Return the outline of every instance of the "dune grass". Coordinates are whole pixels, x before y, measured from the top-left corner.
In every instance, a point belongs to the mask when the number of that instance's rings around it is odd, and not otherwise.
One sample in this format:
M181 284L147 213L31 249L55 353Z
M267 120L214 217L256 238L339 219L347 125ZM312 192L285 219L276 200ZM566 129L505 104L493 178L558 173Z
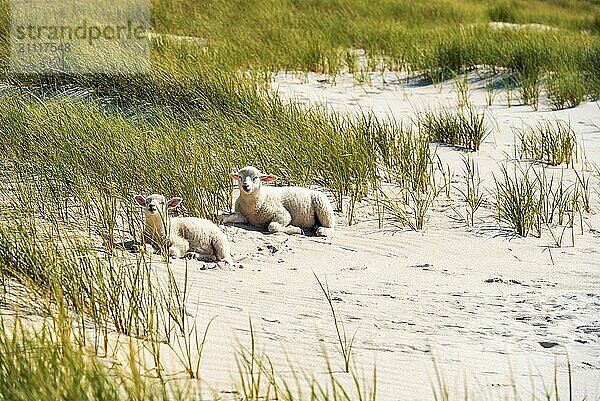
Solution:
M112 223L104 209L97 210L99 205L109 207L108 215L126 214L127 221L132 222L132 213L123 208L135 193L162 193L183 197L188 213L213 218L217 211L229 208L230 172L250 163L280 176L283 184L319 184L331 189L339 202L344 196L359 200L375 177L376 150L372 137L380 123L375 120L342 119L319 112L284 105L274 98L255 98L256 104L253 109L244 109L240 104L238 110L221 110L219 105L205 104L205 111L172 112L169 108L151 107L143 111L129 110L133 117L128 117L116 111L107 113L101 106L93 102L63 100L58 102L42 103L32 98L17 96L0 100L4 140L1 146L6 169L19 175L20 181L28 181L39 186L31 202L39 202L62 213L72 203L94 211L108 229ZM114 198L118 201L112 207L107 200Z
M482 205L485 200L481 177L480 177L478 164L468 156L466 157L463 156L463 170L465 181L465 187L457 189L460 195L465 204L465 213L458 213L466 223L469 226L474 226L475 222L475 215Z
M376 202L377 209L381 214L380 221L386 217L394 223L412 230L419 231L424 230L427 220L429 210L433 205L437 195L437 191L429 190L424 192L420 191L415 191L404 188L397 187L389 194L382 192Z
M424 134L430 141L457 146L473 151L478 151L481 144L490 132L485 116L485 112L479 112L470 106L468 109L459 108L455 113L447 109L443 109L437 112L433 111L428 111L423 114L419 121L419 125Z
M557 166L564 163L568 166L573 164L577 158L577 141L576 136L569 122L565 122L557 119L554 123L550 121L544 121L540 122L535 125L527 126L517 131L518 139L519 143L517 148L521 159L528 159L546 163L553 166Z
M164 393L144 380L138 372L131 373L119 366L110 367L95 357L87 353L85 349L72 343L69 337L63 337L56 339L54 331L48 325L37 331L24 327L18 319L12 324L5 320L0 321L0 384L3 399L16 401L57 399L66 400L96 399L109 400L149 400L182 399L178 396L166 397Z
M341 2L334 0L315 2L270 1L230 2L220 0L200 5L188 0L154 1L153 19L156 30L160 32L201 37L207 40L209 48L215 48L227 59L235 55L245 55L238 61L244 68L262 66L279 69L327 71L327 60L345 55L348 48L364 48L369 55L382 56L391 60L392 64L410 60L411 50L419 50L419 42L434 50L436 42L452 36L451 40L439 44L440 54L451 48L450 43L456 43L460 25L467 27L473 24L504 20L519 23L541 23L564 29L565 34L587 29L591 31L595 24L594 13L598 7L591 1L578 1L562 4L539 1L532 2L516 1L500 3L489 1L450 2L443 0L436 0L426 3L408 1L371 3L364 0ZM450 28L436 29L442 25ZM470 57L461 57L467 62ZM449 52L454 56L461 53Z
M547 78L545 85L546 91L551 104L554 109L562 109L575 107L584 101L588 96L587 88L589 85L586 77L578 71L559 71Z
M327 280L321 281L314 271L313 273L326 299L333 318L333 325L335 329L341 354L344 362L343 366L346 373L350 372L350 366L352 358L352 348L356 336L356 332L350 337L346 331L344 323L339 317L333 302L333 298Z
M504 1L488 6L487 13L490 20L496 22L504 22L513 23L517 22L516 3L508 1Z
M379 158L378 163L382 178L373 183L374 195L372 202L381 229L386 219L394 224L416 230L424 229L428 213L441 189L436 181L436 174L439 168L434 162L435 153L430 144L430 137L416 127L399 125L391 125L387 131L379 132L375 140L376 146L379 152Z
M590 212L589 203L589 182L576 173L574 183L570 184L566 182L564 169L558 172L548 171L546 167L537 168L536 166L516 164L512 169L503 166L499 177L494 177L495 187L493 195L498 221L507 224L519 235L524 237L533 232L540 238L543 229L547 229L559 247L562 243L562 235L558 239L555 234L556 229L562 230L563 235L568 228L571 234L572 245L574 245L575 218L579 216L580 224L583 230L582 215Z
M26 320L16 315L12 320L0 319L0 384L3 399L17 401L59 399L68 401L85 399L96 400L143 400L154 401L167 400L212 399L220 395L217 389L204 389L199 381L162 380L149 374L145 361L140 359L142 343L131 339L124 347L125 358L115 363L98 357L84 346L75 342L69 332L68 322L62 322L61 327L66 330L59 333L55 330L56 325L45 323L35 330L25 324ZM238 366L238 377L232 379L231 385L239 390L233 399L246 400L282 400L291 401L314 400L323 401L334 400L347 401L354 400L375 401L377 392L377 371L375 367L367 377L354 369L348 374L350 381L341 380L325 354L323 363L327 371L325 378L317 378L292 365L280 372L270 362L269 356L259 351L254 336L254 332L250 323L250 346L240 344L237 356ZM291 378L284 373L289 369L297 373Z
M498 220L509 224L515 231L518 235L526 237L535 226L539 204L539 200L535 178L528 168L524 170L515 169L511 174L507 168L503 166L501 178L494 178L496 187L495 196L495 203L497 211Z
M598 46L596 20L600 10L593 2L582 0L566 3L512 1L502 3L490 2L451 2L439 0L422 4L408 1L379 3L376 7L364 0L341 3L334 0L316 3L295 3L290 1L240 2L216 1L202 5L183 0L173 1L158 1L154 3L154 27L159 32L195 36L205 38L209 56L219 60L219 65L236 70L258 71L262 70L275 71L283 70L312 71L335 75L344 70L360 75L354 49L364 50L367 68L418 73L433 82L452 77L479 66L508 69L518 80L521 101L536 108L545 74L566 69L586 77L585 96L596 97L599 92ZM547 24L550 29L526 28L522 29L489 27L488 21L504 21L525 24L530 23Z
M374 6L366 0L354 0L343 3L333 0L316 3L300 3L284 0L226 2L221 0L200 4L187 0L153 1L153 29L160 34L152 37L152 69L149 76L120 78L112 76L55 76L33 79L44 84L71 83L124 98L156 98L170 102L176 98L182 106L193 102L200 94L196 85L188 85L197 75L193 71L216 65L223 75L246 73L263 82L269 79L269 72L284 70L322 72L334 76L345 70L360 75L362 70L356 66L356 49L364 50L366 68L409 72L435 82L481 66L507 69L519 79L521 100L536 107L544 74L568 69L586 78L585 97L596 97L599 92L598 43L596 25L598 6L587 0L559 3L514 1L498 4L491 1L457 3L439 0L422 4L404 0L400 2L384 2ZM549 24L550 29L525 28L521 29L492 27L487 24L496 19L527 23ZM5 0L0 5L0 30L8 32L7 4ZM8 43L5 36L0 61L4 77L8 72ZM162 34L201 37L201 43L179 40ZM176 74L176 65L186 65L186 74ZM33 77L18 77L20 82L31 82ZM184 79L189 72L192 79Z

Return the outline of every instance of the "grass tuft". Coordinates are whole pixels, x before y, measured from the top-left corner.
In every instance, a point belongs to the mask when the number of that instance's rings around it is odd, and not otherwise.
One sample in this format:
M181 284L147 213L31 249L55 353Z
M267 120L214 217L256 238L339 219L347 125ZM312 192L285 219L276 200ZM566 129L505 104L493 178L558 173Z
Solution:
M548 77L546 81L545 86L552 107L556 110L575 107L585 100L589 93L588 83L585 77L582 73L575 71L562 71L553 74Z
M485 112L478 113L475 108L470 107L465 110L459 109L455 114L446 109L444 109L436 113L432 111L425 112L419 121L422 132L431 141L457 146L473 151L478 151L482 142L490 132L485 120Z
M501 177L494 177L495 187L495 204L498 220L508 224L522 237L526 237L535 225L539 203L536 184L536 180L532 176L529 169L522 170L516 168L511 174L504 165L501 171Z
M469 157L463 157L463 169L465 180L465 185L464 189L459 189L459 192L465 204L465 212L463 219L468 226L473 226L475 222L475 214L481 206L485 200L478 166L474 160Z
M513 2L505 1L500 2L496 2L494 5L489 7L487 11L487 14L491 22L504 22L513 23L517 21L517 18L515 10L516 5L514 1Z
M560 171L560 176L550 175L544 166L538 171L531 164L524 169L517 164L511 174L503 165L501 177L494 177L495 185L494 197L498 220L509 225L520 235L524 237L533 231L539 237L542 233L542 228L547 228L557 247L562 245L562 238L568 227L571 233L572 244L574 245L575 216L579 216L580 224L583 228L583 212L589 213L589 183L585 175L577 176L577 181L570 185L565 184L564 171ZM560 236L555 233L555 227L561 231Z
M518 131L519 144L518 151L521 159L529 159L547 163L554 166L564 163L568 166L573 164L577 157L577 145L576 136L569 123L558 120L554 124L549 121L540 122L536 125L528 126Z

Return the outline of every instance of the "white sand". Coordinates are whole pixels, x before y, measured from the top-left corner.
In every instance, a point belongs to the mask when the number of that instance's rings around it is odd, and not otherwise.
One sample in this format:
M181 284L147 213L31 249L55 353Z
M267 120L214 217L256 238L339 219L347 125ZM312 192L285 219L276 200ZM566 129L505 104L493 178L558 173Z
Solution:
M511 394L511 383L516 382L523 399L542 389L542 380L551 389L554 364L558 365L560 388L567 389L566 354L571 360L576 397L600 398L600 222L598 201L592 205L594 212L584 217L584 234L575 231L575 247L546 248L553 243L546 233L542 238L519 238L495 223L490 205L485 204L473 229L451 219L451 206L460 207L458 200L439 198L422 233L387 226L381 231L367 206L360 206L358 224L348 227L341 225L333 239L271 235L239 227L228 227L236 269L200 270L201 262L189 263L193 292L189 297L188 310L202 328L211 317L217 316L209 335L202 365L205 379L217 388L231 390L230 372L236 370L232 355L238 340L249 345L248 320L252 317L258 348L267 352L280 371L287 371L286 352L296 367L318 374L324 372L323 346L337 369L342 362L329 308L312 272L329 282L338 311L350 335L356 331L354 359L369 374L373 361L377 362L379 400L432 399L431 384L433 369L430 347L452 393L460 398L466 380L471 394ZM283 98L313 105L321 104L334 110L354 113L371 110L378 116L392 116L401 121L427 106L456 105L456 95L448 82L441 88L398 81L391 73L383 89L378 74L372 74L372 86L357 86L349 76L338 76L336 86L322 82L322 76L283 74L276 76L273 86ZM544 99L537 113L528 106L507 107L505 94L500 92L487 112L499 125L475 154L487 189L492 187L491 173L515 153L512 127L542 119L569 119L590 162L600 162L600 107L591 102L570 110L550 111ZM437 154L455 170L457 185L461 184L461 151L448 147L440 147ZM477 107L485 104L484 82L473 77L471 100ZM558 343L553 348L544 348L539 342ZM600 189L597 178L591 179L592 187ZM564 243L570 245L570 232L566 233Z

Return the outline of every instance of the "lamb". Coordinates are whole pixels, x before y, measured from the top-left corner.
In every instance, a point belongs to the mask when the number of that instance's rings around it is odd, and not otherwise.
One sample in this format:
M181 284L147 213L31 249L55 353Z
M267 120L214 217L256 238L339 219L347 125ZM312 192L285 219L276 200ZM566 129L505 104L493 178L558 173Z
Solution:
M192 217L168 217L168 210L177 207L183 200L177 196L167 201L163 195L154 194L146 198L140 195L135 196L135 203L145 208L145 215L146 223L144 229L144 238L146 243L156 247L171 257L180 258L185 256L190 252L207 255L214 261L224 261L230 265L234 265L230 252L230 245L227 237L220 228L209 220Z
M335 225L335 217L332 205L326 195L321 192L300 187L276 187L262 186L262 182L269 183L275 181L277 177L270 174L262 174L256 167L248 166L231 175L231 178L238 181L240 189L240 195L235 203L235 213L223 217L223 222L228 223L249 223L254 226L267 229L272 233L302 234L304 229L314 228L316 236L327 236L333 234Z

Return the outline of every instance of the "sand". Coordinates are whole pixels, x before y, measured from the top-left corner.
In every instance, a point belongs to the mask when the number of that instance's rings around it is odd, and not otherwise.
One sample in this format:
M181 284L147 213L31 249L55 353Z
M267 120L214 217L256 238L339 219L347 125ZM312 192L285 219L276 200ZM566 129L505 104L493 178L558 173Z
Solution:
M563 248L552 247L551 236L521 238L494 220L489 194L473 228L451 218L453 207L460 207L459 200L440 197L429 215L424 232L415 232L387 224L381 230L367 202L360 205L355 226L345 226L342 214L335 236L328 239L263 233L244 226L227 227L236 263L233 269L208 269L200 262L188 263L192 290L187 307L202 328L213 316L217 316L209 333L202 364L204 379L227 395L233 390L230 377L235 375L234 351L240 343L249 345L249 318L253 325L258 348L268 354L280 372L289 372L286 354L296 367L324 378L323 349L327 352L334 368L340 370L342 362L330 311L314 275L329 282L336 309L350 335L355 334L354 356L358 369L370 374L374 362L377 367L379 400L419 400L432 398L433 357L453 395L460 397L466 384L471 395L511 394L514 383L524 399L542 391L543 383L551 389L555 365L560 388L567 390L567 354L572 366L574 395L594 400L600 398L600 221L598 201L593 202L591 214L584 216L584 234L576 228L572 247L570 230L565 236ZM422 85L388 73L384 85L379 74L371 74L371 86L358 86L349 74L338 76L333 86L330 78L314 74L280 73L273 80L273 89L284 99L347 113L373 112L376 116L407 120L426 107L456 106L456 95L449 81L442 86ZM486 106L485 82L475 74L470 76L472 105L485 109L497 126L473 158L478 162L485 188L493 188L492 174L514 157L514 135L511 128L538 121L559 118L571 122L589 162L600 162L600 109L597 103L585 103L573 109L552 112L543 98L538 112L514 99L509 109L505 92L498 93L491 108ZM456 186L463 182L460 169L463 152L451 147L438 147L437 154L456 171ZM340 371L336 375L346 381L349 377ZM592 187L599 188L597 178L591 179ZM182 277L183 261L176 270Z

